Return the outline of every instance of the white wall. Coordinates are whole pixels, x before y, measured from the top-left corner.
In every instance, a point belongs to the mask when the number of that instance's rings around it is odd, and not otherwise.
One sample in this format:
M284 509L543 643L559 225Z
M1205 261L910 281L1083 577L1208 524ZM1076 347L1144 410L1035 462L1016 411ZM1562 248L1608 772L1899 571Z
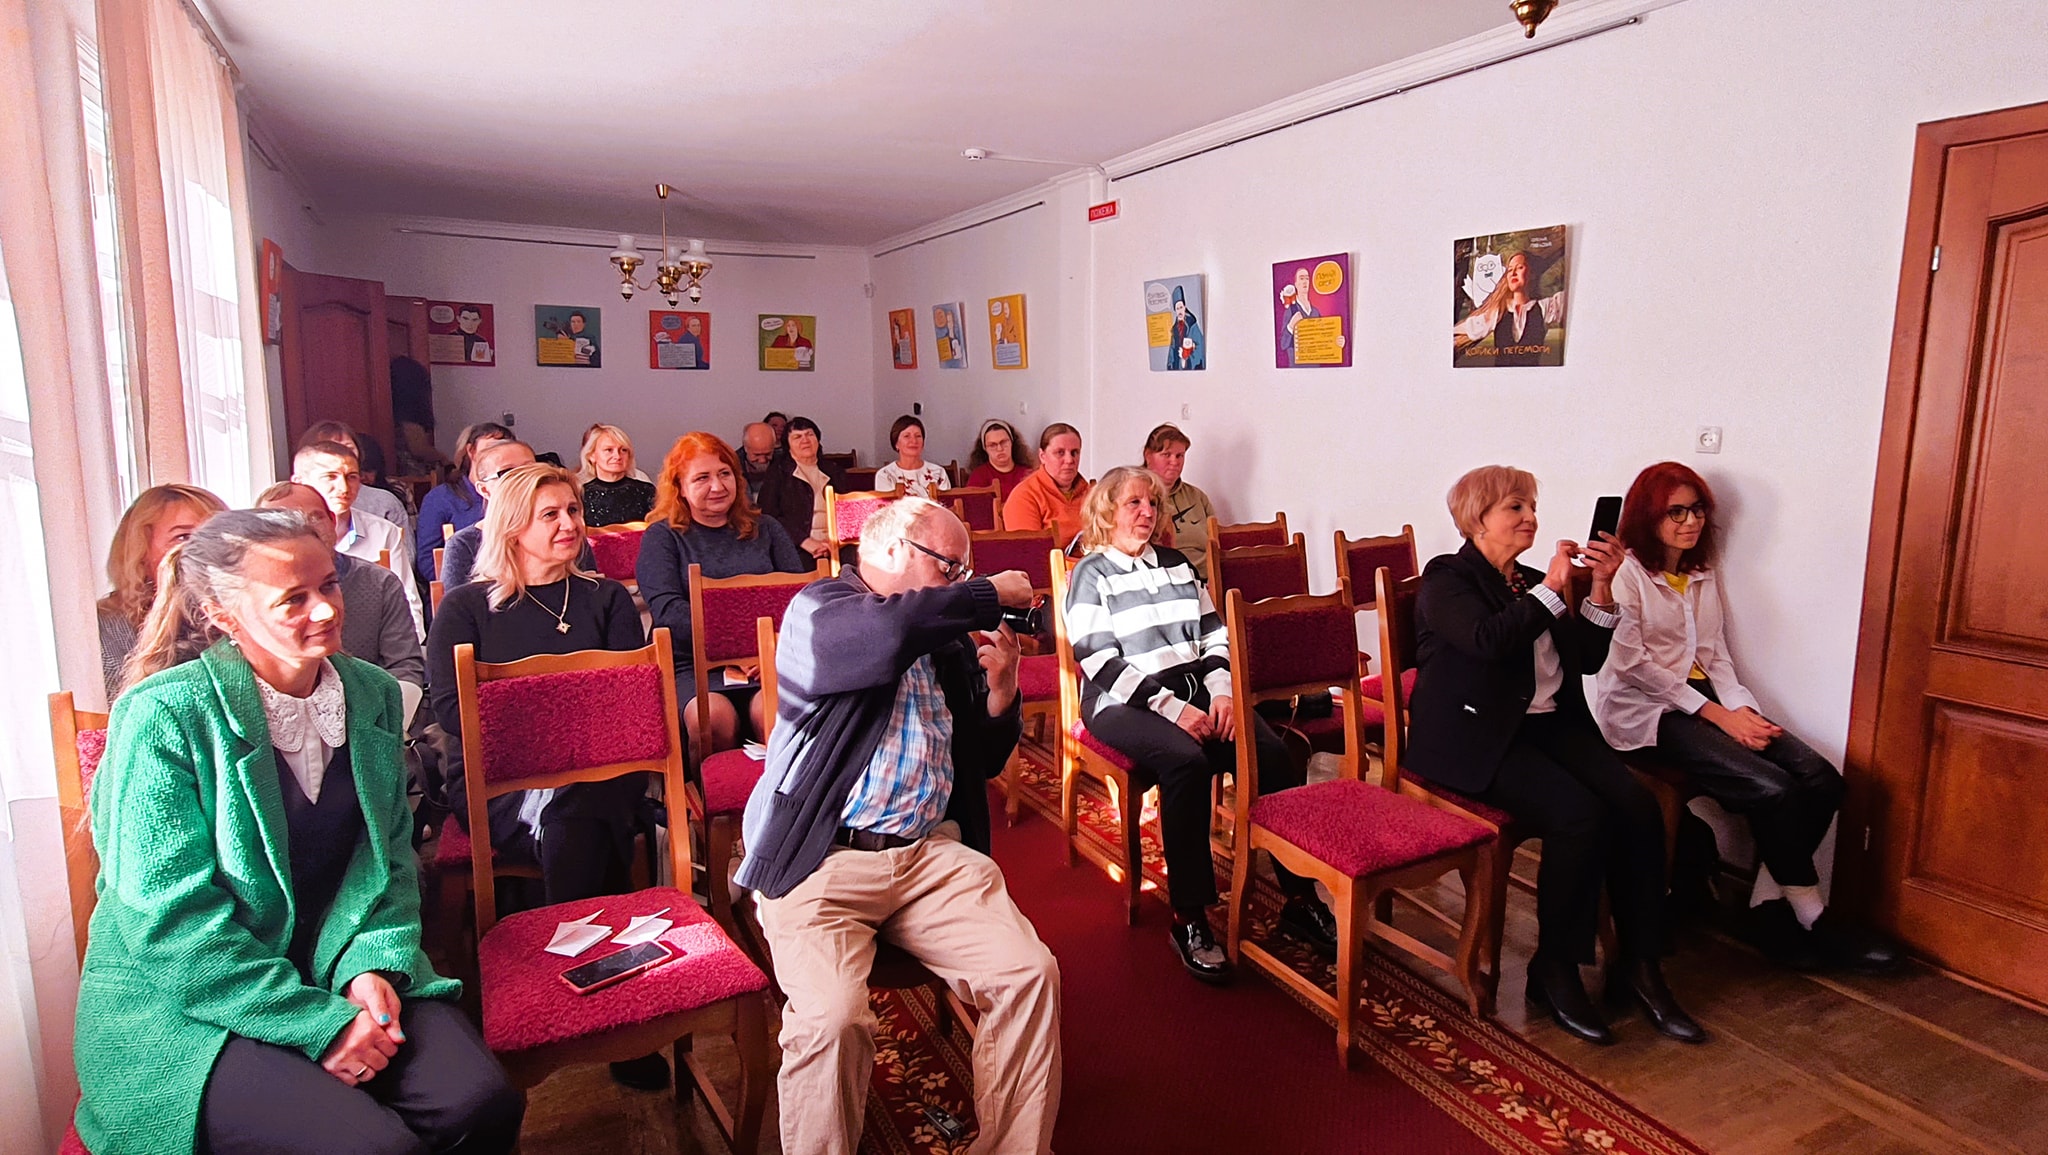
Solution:
M823 427L830 450L866 443L874 422L870 312L863 290L868 259L857 250L779 246L804 257L716 256L700 308L711 313L711 368L702 372L648 369L648 312L667 304L648 292L623 302L603 250L520 241L480 240L396 232L392 220L364 217L334 225L322 266L308 271L383 281L391 294L493 303L499 364L491 367L434 366L437 437L447 450L462 425L512 412L522 439L573 462L583 429L596 420L621 425L634 438L641 467L653 474L669 444L684 432L704 428L736 442L743 425L773 409L809 415ZM602 365L597 370L535 366L533 308L537 303L601 307ZM757 315L782 311L817 315L817 369L808 373L759 371L755 336Z

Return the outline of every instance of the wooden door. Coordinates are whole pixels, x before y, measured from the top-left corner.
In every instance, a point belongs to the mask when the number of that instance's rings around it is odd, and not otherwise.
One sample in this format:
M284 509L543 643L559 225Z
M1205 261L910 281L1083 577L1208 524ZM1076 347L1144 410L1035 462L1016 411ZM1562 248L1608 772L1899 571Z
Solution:
M408 356L425 368L431 365L428 342L427 302L420 298L400 296L386 296L387 345L391 357Z
M1919 135L1867 578L1850 747L1851 795L1843 817L1837 873L1856 902L1919 953L1955 971L2036 1001L2048 1002L2048 533L2048 230L2048 104L1921 126Z
M294 444L307 426L322 420L339 420L378 439L389 450L394 444L389 378L389 335L385 290L381 282L303 273L286 263L282 282L284 313L280 355L287 435Z

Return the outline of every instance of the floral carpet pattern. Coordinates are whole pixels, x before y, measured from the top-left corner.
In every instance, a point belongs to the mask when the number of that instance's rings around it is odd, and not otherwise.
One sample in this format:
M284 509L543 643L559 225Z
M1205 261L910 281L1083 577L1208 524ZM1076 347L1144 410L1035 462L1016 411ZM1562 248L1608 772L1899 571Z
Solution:
M877 1017L875 1065L860 1148L861 1155L953 1155L967 1151L977 1130L972 1107L970 1044L959 1025L940 1017L932 988L905 990L870 989L868 1000ZM949 1139L925 1111L933 1106L960 1123L960 1138Z

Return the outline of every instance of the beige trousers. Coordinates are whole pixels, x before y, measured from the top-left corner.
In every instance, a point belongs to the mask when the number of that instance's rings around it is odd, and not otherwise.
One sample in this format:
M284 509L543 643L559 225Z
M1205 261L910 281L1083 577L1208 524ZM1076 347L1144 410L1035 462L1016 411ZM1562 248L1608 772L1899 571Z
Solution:
M916 957L978 1012L978 1034L972 1060L979 1135L971 1150L979 1155L1049 1152L1061 1091L1060 982L1057 962L1009 896L1000 870L990 858L957 842L949 825L908 848L871 852L835 847L810 877L782 898L758 900L759 919L772 951L776 976L787 997L780 1037L784 1056L778 1082L782 1150L790 1155L852 1155L859 1144L875 1050L867 987L877 932Z

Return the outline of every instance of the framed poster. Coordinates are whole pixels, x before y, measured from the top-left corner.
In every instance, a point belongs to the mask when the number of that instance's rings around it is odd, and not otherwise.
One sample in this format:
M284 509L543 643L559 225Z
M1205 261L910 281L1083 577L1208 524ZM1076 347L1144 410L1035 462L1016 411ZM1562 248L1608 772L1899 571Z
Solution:
M1155 371L1200 370L1206 368L1206 347L1199 317L1204 310L1204 277L1200 274L1146 281L1144 291L1150 368Z
M274 345L281 344L282 315L281 282L284 261L280 247L272 240L265 238L261 241L259 261L259 281L263 320L263 344Z
M708 312L651 310L649 314L650 332L650 369L708 369L710 350L710 316Z
M538 305L535 309L536 364L542 366L599 368L601 364L600 308Z
M917 353L915 337L915 310L910 308L889 311L889 332L893 366L897 369L915 369L917 365Z
M967 354L964 336L964 301L933 305L932 309L936 344L940 367L944 369L965 369L967 365Z
M429 357L433 364L495 365L494 318L492 305L470 302L428 301L427 308Z
M1349 336L1351 310L1350 255L1344 253L1280 262L1273 266L1276 367L1350 366L1353 360Z
M1020 293L988 299L990 337L994 367L999 370L1016 370L1028 368L1028 335L1026 322L1025 295Z
M771 315L758 315L759 369L766 371L813 371L815 366L815 317L810 315L777 314Z
M1462 239L1454 243L1453 367L1561 366L1564 362L1566 289L1568 278L1567 226L1560 226Z

